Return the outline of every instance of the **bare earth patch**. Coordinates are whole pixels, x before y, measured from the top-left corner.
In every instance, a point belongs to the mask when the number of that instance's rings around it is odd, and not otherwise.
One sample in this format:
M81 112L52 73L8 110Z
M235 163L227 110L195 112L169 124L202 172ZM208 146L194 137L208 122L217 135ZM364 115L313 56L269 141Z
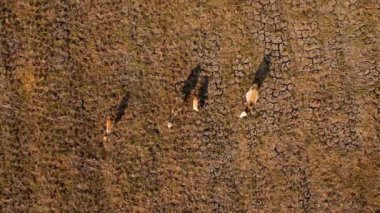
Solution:
M88 211L93 212L184 212L375 212L380 210L380 149L379 98L380 94L379 47L379 2L374 0L352 1L279 0L241 1L226 0L120 1L51 1L43 0L21 1L2 0L0 4L0 177L0 212ZM238 119L245 106L245 94L256 79L254 75L261 68L265 56L270 56L269 73L261 85L257 102L244 119ZM187 84L190 73L197 67L202 70L195 85ZM198 112L192 109L193 95L198 97ZM190 102L182 100L188 95Z

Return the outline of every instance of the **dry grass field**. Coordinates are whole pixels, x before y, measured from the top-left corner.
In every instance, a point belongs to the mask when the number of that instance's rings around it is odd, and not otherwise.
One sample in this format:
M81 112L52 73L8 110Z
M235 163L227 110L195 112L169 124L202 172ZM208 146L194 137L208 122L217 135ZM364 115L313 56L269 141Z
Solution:
M380 212L380 2L375 0L92 0L0 0L0 212L370 212ZM270 71L260 90L260 98L246 118L238 118L244 107L245 95L254 80L254 74L265 66ZM183 92L188 89L190 98L198 92L203 94L199 111L193 111L191 101L183 102ZM198 77L197 84L185 86L192 74ZM267 65L264 57L270 57Z

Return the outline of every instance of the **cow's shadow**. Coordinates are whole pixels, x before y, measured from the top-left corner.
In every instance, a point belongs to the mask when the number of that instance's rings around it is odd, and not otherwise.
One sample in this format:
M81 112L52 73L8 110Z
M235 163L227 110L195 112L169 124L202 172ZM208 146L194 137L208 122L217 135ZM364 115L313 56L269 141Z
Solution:
M184 101L186 101L188 100L193 89L195 88L199 78L200 74L202 70L200 65L197 65L191 72L187 79L187 81L186 79L182 88L182 97Z
M258 69L255 73L254 75L254 79L253 84L257 84L259 88L263 86L264 81L268 75L270 71L271 60L271 56L268 54L269 55L265 55Z
M202 78L202 80L200 88L198 93L198 97L200 101L200 107L204 107L207 99L208 97L208 91L209 81L208 76L206 76Z
M126 93L120 102L116 109L116 114L115 119L114 121L115 125L121 120L125 113L125 110L128 106L129 101L130 97L130 94L128 93Z

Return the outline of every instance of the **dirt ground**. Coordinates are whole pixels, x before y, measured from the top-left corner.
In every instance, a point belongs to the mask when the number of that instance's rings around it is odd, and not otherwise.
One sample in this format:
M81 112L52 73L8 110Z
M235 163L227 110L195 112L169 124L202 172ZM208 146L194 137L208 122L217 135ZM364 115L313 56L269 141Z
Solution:
M376 0L194 0L103 0L31 0L27 1L1 0L0 8L0 212L53 212L57 211L80 212L375 212L380 210L380 125L379 121L380 67L380 3ZM208 98L198 112L193 111L190 103L183 103L181 91L187 78L198 65L201 70L198 84L208 76ZM244 107L244 97L266 55L270 55L269 74L261 88L259 101L246 118L238 119ZM110 120L110 133L105 137L107 116ZM169 119L174 124L170 130L167 126Z

